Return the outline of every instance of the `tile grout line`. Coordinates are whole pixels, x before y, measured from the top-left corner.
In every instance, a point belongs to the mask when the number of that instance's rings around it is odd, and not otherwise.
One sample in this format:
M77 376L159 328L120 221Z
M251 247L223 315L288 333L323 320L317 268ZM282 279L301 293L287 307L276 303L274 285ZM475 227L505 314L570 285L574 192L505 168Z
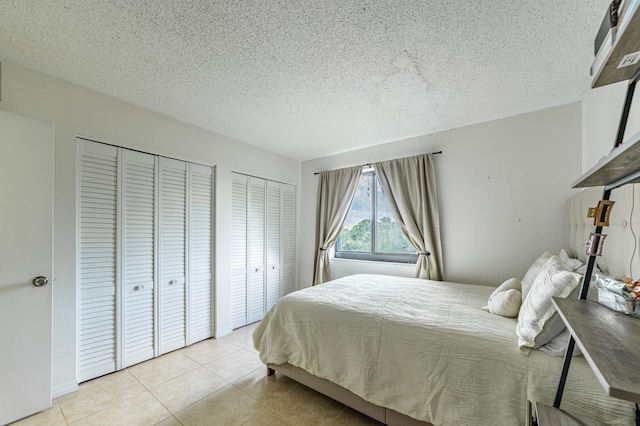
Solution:
M204 341L199 342L184 348L180 348L175 351L142 362L128 367L127 368L92 379L98 381L97 389L93 389L89 392L92 394L100 395L104 392L103 385L105 377L121 372L136 385L140 386L137 392L135 390L130 396L137 397L146 393L163 408L170 414L160 422L163 422L171 418L175 419L178 423L182 424L175 415L151 390L155 388L190 373L199 368L203 368L223 381L225 385L217 390L204 396L186 407L182 408L179 412L204 399L221 391L230 385L255 401L263 407L262 411L268 409L289 421L287 417L276 411L237 386L234 383L259 370L265 368L264 365L255 368L240 377L230 380L218 374L217 370L211 370L211 364L220 359L242 350L251 356L257 356L253 348L251 336L258 323L255 326L250 324L251 329L245 329L235 335L233 339L224 337L220 339L211 339L212 341L224 342L234 348L231 352L211 358L206 364L201 363L192 356L188 355L187 350L195 345ZM152 362L172 353L178 353L193 363L186 370L176 377L173 377L151 386L147 384L132 371L136 366ZM76 424L125 402L128 397L119 398L97 411L85 413L81 411L82 416L70 423L68 413L65 412L64 405L60 401L58 397L55 401L57 408L65 425ZM297 384L290 389L286 393L292 392L298 386ZM71 399L65 402L70 403ZM247 364L251 367L251 362ZM206 357L206 349L204 352Z

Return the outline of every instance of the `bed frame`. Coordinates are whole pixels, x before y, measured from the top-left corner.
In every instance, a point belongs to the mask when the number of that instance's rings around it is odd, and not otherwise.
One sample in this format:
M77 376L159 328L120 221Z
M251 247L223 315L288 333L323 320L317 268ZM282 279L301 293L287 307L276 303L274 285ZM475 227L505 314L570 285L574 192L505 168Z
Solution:
M325 379L319 378L298 367L286 363L278 365L267 364L267 375L271 376L277 371L282 374L335 400L380 422L392 426L433 426L432 424L417 420L395 411L391 409L379 406L367 401L348 390L336 384Z
M640 234L640 204L634 209L635 200L640 200L640 186L636 192L633 185L628 185L616 190L611 199L617 201L610 216L610 226L604 230L608 235L602 256L597 259L598 266L605 274L618 278L630 276L637 278L640 273L640 243L637 239L636 233ZM348 390L334 383L310 374L302 369L286 363L278 365L271 364L267 365L267 375L273 375L276 371L382 423L392 426L434 426L429 423L417 420L387 408L379 406L367 401ZM593 229L593 219L587 218L586 213L589 207L595 207L601 196L601 188L589 188L574 195L567 200L565 207L565 247L572 256L586 261L585 243ZM531 413L530 406L526 412Z

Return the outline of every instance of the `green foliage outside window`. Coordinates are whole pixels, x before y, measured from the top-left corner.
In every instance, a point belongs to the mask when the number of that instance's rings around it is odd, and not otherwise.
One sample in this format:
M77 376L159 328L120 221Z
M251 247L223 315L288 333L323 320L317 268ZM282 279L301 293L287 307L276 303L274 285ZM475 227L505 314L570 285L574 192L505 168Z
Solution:
M376 251L383 253L415 253L415 249L411 245L402 235L398 226L394 219L389 217L384 217L378 220L376 231ZM351 228L343 228L340 234L338 250L356 252L371 252L371 219L363 219Z
M364 219L350 229L344 228L342 229L338 242L338 250L358 252L369 252L371 248L371 219Z
M378 219L376 231L376 251L383 253L414 253L416 252L414 248L404 237L401 232L399 227L393 218L386 217Z
M412 255L416 254L414 247L405 239L393 217L375 174L370 171L362 174L349 212L342 230L337 241L336 250L337 256L362 259L370 259L364 256L380 259L379 255ZM372 222L375 223L375 229L372 229Z

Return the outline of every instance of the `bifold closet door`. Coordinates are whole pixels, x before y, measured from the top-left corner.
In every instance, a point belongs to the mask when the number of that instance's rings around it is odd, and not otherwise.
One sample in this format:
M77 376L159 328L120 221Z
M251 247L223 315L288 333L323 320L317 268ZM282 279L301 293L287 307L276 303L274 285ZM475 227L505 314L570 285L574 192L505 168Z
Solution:
M266 181L266 254L265 258L266 264L266 279L265 304L263 313L270 309L281 296L281 252L281 184L273 181Z
M231 289L232 307L231 312L233 329L247 325L247 273L248 269L247 244L248 240L247 235L248 211L248 176L240 174L233 173L232 180L232 213L231 236Z
M281 197L280 202L281 212L280 241L281 278L280 287L280 297L293 292L295 288L295 269L296 231L295 208L295 186L288 184L281 184Z
M266 234L266 298L265 309L269 310L281 297L292 292L295 286L295 186L288 184L267 181Z
M264 179L249 177L249 199L248 203L249 207L248 224L248 263L247 306L247 320L249 324L260 320L263 318L265 310L265 217L266 199L265 195L266 183Z
M155 345L154 321L155 243L155 189L157 156L123 149L121 153L122 176L121 180L123 197L121 205L122 217L122 260L121 264L122 288L122 319L121 326L122 346L122 368L153 358Z
M82 140L79 144L79 176L78 235L78 251L79 309L78 380L83 381L112 372L119 368L117 364L117 322L119 306L116 293L118 279L117 270L118 249L117 245L118 223L118 151L115 147Z
M231 257L232 327L237 328L261 320L267 311L284 295L294 291L295 279L295 186L253 177L233 172L232 185L232 234Z
M78 348L78 379L83 381L121 369L212 336L213 332L213 244L214 168L79 139L78 146L79 169L78 218L79 335Z
M163 354L185 346L186 342L186 204L187 168L186 162L161 157L159 167L159 246L158 251L159 255L158 308L158 342L159 354Z
M212 168L195 164L189 164L189 241L188 302L188 345L213 336L213 321L212 317L213 295L212 289L213 275L212 267L213 263L213 187L214 177Z

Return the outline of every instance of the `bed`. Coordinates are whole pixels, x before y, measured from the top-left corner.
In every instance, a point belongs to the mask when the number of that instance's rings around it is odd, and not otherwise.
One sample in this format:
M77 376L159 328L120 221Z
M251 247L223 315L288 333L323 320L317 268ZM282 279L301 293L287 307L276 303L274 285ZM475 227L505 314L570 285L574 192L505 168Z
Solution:
M323 393L383 423L392 425L429 424L438 425L509 425L528 424L528 401L538 401L552 406L563 357L554 356L537 349L519 348L517 333L518 319L495 315L483 309L495 288L476 285L374 275L357 275L343 278L287 295L274 305L253 333L254 344L266 366ZM578 413L614 425L632 425L634 418L634 404L607 397L597 379L583 357L577 356L572 363L561 407L571 413ZM568 247L579 260L577 245L588 235L591 224L574 211L595 203L599 195L593 192L579 194L568 202ZM635 218L628 215L634 210L613 209L612 228L607 243L613 245L625 238ZM604 258L599 264L603 270L625 276L622 261ZM624 247L610 250L616 257ZM620 199L629 191L618 191Z

